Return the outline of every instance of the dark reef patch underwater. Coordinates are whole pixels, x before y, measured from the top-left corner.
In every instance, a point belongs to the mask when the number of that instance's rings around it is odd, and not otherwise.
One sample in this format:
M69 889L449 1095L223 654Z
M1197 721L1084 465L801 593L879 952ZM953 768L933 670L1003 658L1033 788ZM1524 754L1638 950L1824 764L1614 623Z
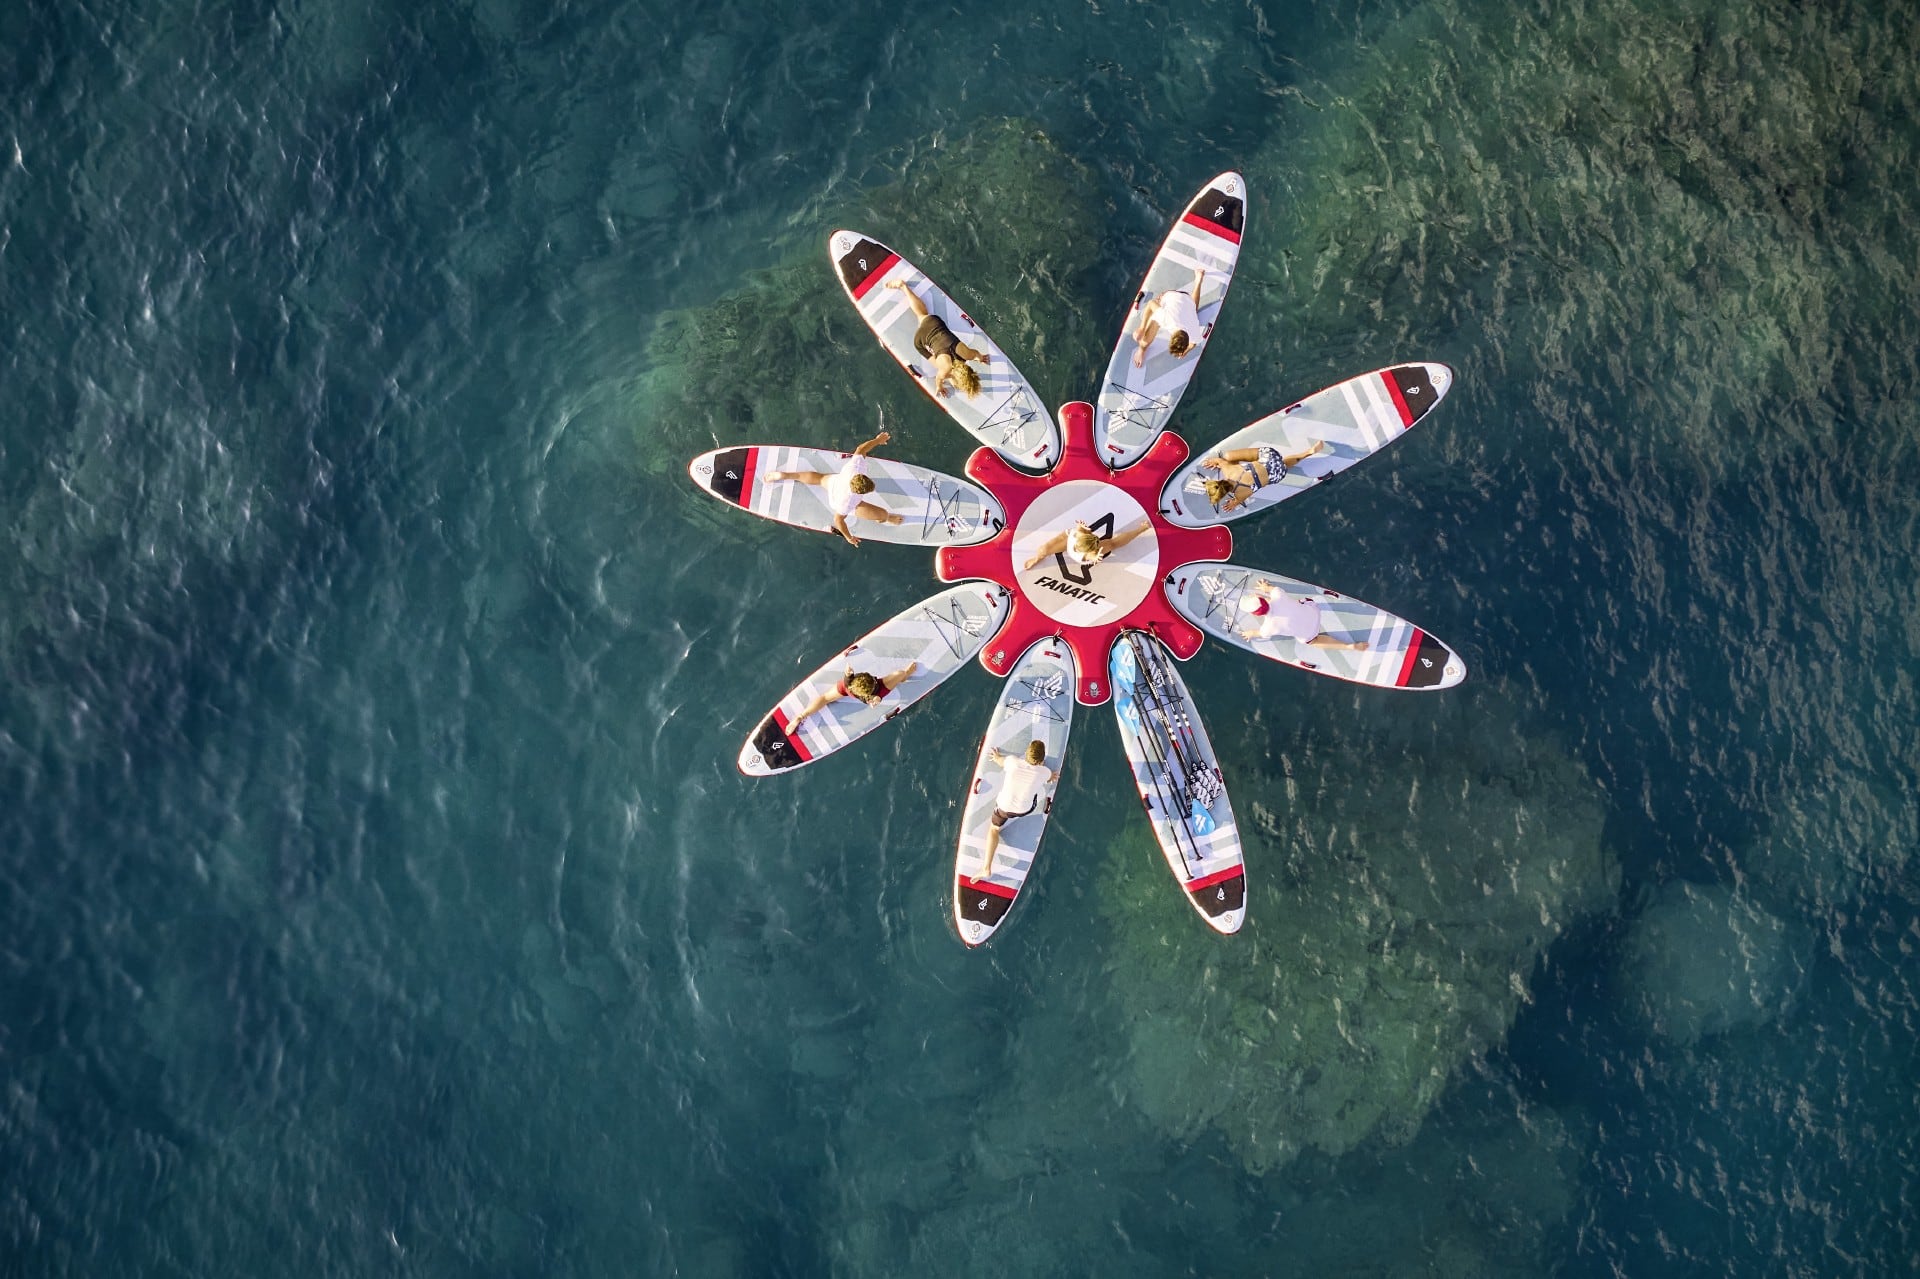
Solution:
M985 6L950 15L860 6L470 2L71 7L33 0L0 13L0 503L0 1274L769 1274L1857 1275L1910 1274L1920 915L1920 574L1920 30L1910 6L1688 3ZM1460 373L1447 403L1390 453L1242 528L1234 558L1329 584L1435 628L1473 669L1460 690L1396 698L1207 648L1186 667L1249 834L1247 930L1214 938L1176 896L1136 806L1107 711L1082 711L1048 837L1016 918L979 954L952 936L946 900L960 793L995 690L972 670L862 745L795 776L749 784L731 762L751 724L804 669L935 586L925 554L808 536L724 511L685 480L693 453L744 441L846 447L886 426L897 457L958 473L971 447L875 345L830 274L824 238L843 224L886 238L966 304L1051 402L1090 395L1136 281L1179 200L1225 167L1246 172L1253 203L1235 286L1175 426L1200 445L1340 378L1401 359L1443 359Z

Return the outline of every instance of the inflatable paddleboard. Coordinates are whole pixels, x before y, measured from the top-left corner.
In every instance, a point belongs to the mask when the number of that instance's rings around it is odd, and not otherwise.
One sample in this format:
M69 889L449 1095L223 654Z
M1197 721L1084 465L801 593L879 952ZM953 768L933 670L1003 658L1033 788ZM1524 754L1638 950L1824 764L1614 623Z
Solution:
M1131 304L1096 400L1095 437L1097 455L1111 467L1118 470L1138 460L1167 425L1203 354L1235 269L1245 222L1247 192L1244 177L1230 171L1215 178L1187 206L1156 255ZM1190 290L1196 270L1205 272L1197 301L1201 332L1189 335L1193 346L1178 359L1169 353L1164 324L1151 345L1141 368L1134 367L1135 337L1145 309L1165 292Z
M1116 641L1110 655L1110 682L1120 730L1138 791L1168 865L1191 903L1211 927L1222 933L1236 933L1245 920L1245 876L1240 837L1218 764L1190 695L1165 649L1146 633L1129 630Z
M992 339L931 279L884 244L853 231L837 230L829 236L829 251L847 295L882 345L935 403L972 435L1013 465L1037 472L1050 469L1060 454L1059 430L1030 384ZM909 304L907 290L886 287L892 280L904 283L931 314L942 319L959 342L990 356L987 364L972 363L983 384L978 394L971 398L952 388L945 396L936 393L934 364L915 348L913 338L922 321Z
M868 455L866 472L876 488L862 499L902 517L901 525L889 525L857 516L848 518L848 527L858 539L913 545L970 545L991 539L1005 523L1001 504L980 486L933 470ZM807 471L830 475L838 472L850 454L826 450L780 446L738 446L704 453L690 464L689 473L694 482L710 494L751 513L800 528L832 533L832 515L823 486L792 480L768 481L767 474Z
M1445 364L1426 362L1393 366L1346 380L1255 422L1194 457L1169 479L1160 499L1160 510L1172 523L1192 527L1226 523L1269 508L1341 472L1392 443L1431 412L1452 386L1453 372ZM1283 478L1270 482L1247 496L1232 510L1216 510L1205 495L1205 480L1222 477L1230 468L1205 468L1202 463L1234 450L1253 450L1265 446L1277 450L1283 459L1320 447L1319 451L1288 468Z
M984 943L1002 923L1028 878L1048 819L1070 732L1077 677L1071 648L1051 637L1036 641L1019 660L1007 678L977 758L962 819L955 866L954 917L961 938L969 947ZM1057 774L1054 781L1041 785L1031 813L1003 822L990 874L984 874L986 845L1003 779L1001 766L993 761L992 752L997 749L1005 759L1023 759L1030 742L1037 740L1046 745L1045 767Z
M879 727L937 687L974 657L1005 621L1009 608L1008 592L990 583L971 582L943 591L903 611L838 654L780 700L749 737L737 760L740 771L752 777L791 771L832 754ZM915 673L876 705L870 706L850 696L833 701L794 728L793 719L820 694L833 691L848 669L884 677L911 664L918 663Z
M1166 578L1168 599L1180 614L1210 634L1264 658L1312 672L1379 688L1437 691L1458 685L1467 675L1464 661L1439 640L1395 615L1317 585L1225 563L1188 565ZM1256 617L1242 610L1241 600L1251 592L1270 597L1275 590L1319 604L1323 632L1337 641L1364 641L1368 647L1361 652L1303 644L1289 637L1250 639L1241 630L1254 628Z

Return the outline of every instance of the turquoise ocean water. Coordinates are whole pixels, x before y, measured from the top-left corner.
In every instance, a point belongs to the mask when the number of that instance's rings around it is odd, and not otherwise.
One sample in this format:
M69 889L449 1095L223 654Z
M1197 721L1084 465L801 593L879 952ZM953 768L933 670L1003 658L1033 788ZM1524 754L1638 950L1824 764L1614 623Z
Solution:
M1920 29L1910 5L1651 3L1090 4L1074 8L468 3L25 4L0 15L0 1273L24 1275L1885 1275L1915 1267L1920 597L1912 558L1920 528ZM1089 397L1139 273L1184 198L1230 166L1254 192L1240 276L1177 424L1197 446L1336 380L1406 358L1448 361L1460 382L1431 422L1340 480L1240 528L1235 558L1329 584L1427 625L1468 659L1470 682L1438 697L1359 691L1210 646L1186 666L1250 836L1248 929L1216 940L1179 899L1137 812L1109 710L1083 710L1035 882L990 948L961 947L946 898L959 805L995 685L975 667L869 741L796 775L749 784L732 763L754 721L806 670L937 585L923 552L836 544L725 511L686 482L686 458L724 442L846 446L886 425L899 457L957 472L970 446L873 345L829 275L824 236L849 224L892 242L964 299L1050 400Z

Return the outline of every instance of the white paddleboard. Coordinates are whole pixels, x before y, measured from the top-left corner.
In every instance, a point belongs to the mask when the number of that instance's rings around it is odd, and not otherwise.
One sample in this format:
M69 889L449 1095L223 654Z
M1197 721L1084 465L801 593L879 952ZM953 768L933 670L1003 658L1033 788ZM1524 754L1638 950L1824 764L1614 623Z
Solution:
M737 767L748 776L764 776L794 770L839 750L883 724L933 690L973 658L1004 623L1010 608L1008 592L990 583L972 582L948 589L906 609L834 657L787 694L753 731L740 754ZM912 662L919 663L915 673L874 707L850 696L837 699L792 730L792 719L820 693L831 691L850 668L883 678Z
M1208 449L1198 453L1168 480L1160 498L1160 510L1172 523L1192 527L1226 523L1269 508L1336 475L1391 444L1428 415L1453 386L1453 371L1443 363L1423 362L1388 367L1346 380L1255 422ZM1206 468L1202 463L1232 451L1272 447L1283 458L1311 451L1318 444L1319 451L1292 466L1276 481L1269 466L1269 481L1230 510L1215 509L1205 494L1205 480L1224 477L1230 468Z
M1118 470L1138 460L1167 426L1203 354L1237 263L1245 220L1247 192L1244 176L1230 171L1213 179L1187 206L1159 250L1133 300L1097 396L1094 430L1097 457ZM1165 332L1155 336L1141 368L1134 367L1135 337L1144 309L1164 292L1189 290L1196 270L1204 270L1197 307L1201 333L1189 335L1193 345L1181 358L1170 355Z
M1437 691L1458 685L1467 675L1464 661L1440 641L1405 620L1373 606L1307 582L1224 563L1187 565L1167 578L1167 596L1175 609L1202 630L1264 658L1316 673L1379 688ZM1251 640L1241 630L1252 627L1255 618L1241 610L1241 599L1252 590L1267 592L1275 588L1319 604L1323 632L1337 641L1367 643L1363 652L1303 644L1287 636Z
M1058 780L1042 785L1031 813L1004 822L990 874L983 874L986 844L1002 781L1002 768L991 759L994 748L1008 758L1023 758L1031 740L1045 743L1045 767L1058 774L1062 769L1075 701L1076 673L1071 648L1050 636L1032 644L1011 671L992 716L972 774L958 842L955 867L954 918L961 938L969 947L984 943L1000 926L1029 877L1046 826Z
M838 229L829 236L829 252L846 293L879 341L931 399L968 432L1013 465L1032 471L1049 470L1060 455L1059 429L1030 384L996 344L949 295L911 263L880 242L852 231ZM934 366L914 345L914 336L922 321L909 304L905 290L886 287L893 280L906 284L933 316L940 317L959 341L989 356L988 363L971 365L981 377L981 390L973 398L951 388L945 396L936 393Z
M848 527L858 539L913 545L970 545L991 539L1005 523L1001 503L977 485L933 470L868 455L866 472L876 488L862 499L902 517L902 524L890 525L856 516L848 519ZM810 471L829 476L839 471L850 454L828 450L765 445L724 448L700 455L689 466L690 477L705 491L752 514L805 529L832 533L832 515L823 486L792 480L767 481L767 474Z
M1191 903L1209 925L1221 933L1236 933L1245 921L1245 878L1241 841L1219 766L1191 697L1164 646L1144 632L1128 630L1115 643L1110 656L1110 683L1120 731L1140 797L1171 872Z

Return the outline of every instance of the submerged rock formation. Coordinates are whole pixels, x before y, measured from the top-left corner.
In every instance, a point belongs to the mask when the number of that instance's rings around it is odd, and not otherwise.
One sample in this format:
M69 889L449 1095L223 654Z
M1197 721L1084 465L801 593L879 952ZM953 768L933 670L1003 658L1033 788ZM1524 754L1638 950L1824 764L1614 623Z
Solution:
M1858 12L1764 5L1739 11L1615 4L1543 9L1530 14L1470 0L1421 6L1352 41L1345 60L1303 77L1284 126L1247 168L1255 192L1300 192L1284 219L1264 221L1242 266L1241 291L1257 281L1272 288L1300 344L1319 349L1349 340L1374 349L1446 337L1487 362L1462 372L1539 379L1535 399L1543 416L1579 414L1578 385L1626 393L1673 445L1717 448L1731 431L1778 449L1781 431L1759 432L1790 406L1824 433L1838 428L1834 388L1879 376L1881 355L1848 346L1879 327L1858 323L1860 315L1902 316L1917 278L1905 231L1913 212L1882 196L1914 162L1914 133L1888 130L1883 85L1911 85L1906 19L1889 10L1862 26ZM1222 325L1222 347L1241 342L1234 325Z
M1100 891L1115 985L1129 1002L1128 1092L1159 1127L1182 1139L1217 1130L1250 1172L1268 1172L1310 1149L1338 1155L1372 1138L1409 1139L1463 1060L1499 1044L1523 1002L1541 953L1570 925L1613 905L1619 867L1601 843L1602 803L1585 771L1550 742L1486 731L1514 718L1503 696L1483 687L1475 695L1457 690L1420 729L1400 721L1316 720L1296 739L1276 745L1280 771L1259 779L1232 777L1236 807L1249 834L1250 925L1237 939L1216 939L1190 917L1144 824L1133 824L1113 851Z
M1707 1035L1764 1025L1793 1004L1806 975L1807 938L1730 887L1676 883L1666 885L1629 929L1619 971L1621 1002L1659 1035L1684 1045Z
M912 446L915 460L956 469L975 445L916 389L877 343L844 295L825 250L825 237L835 226L848 225L879 237L927 272L977 318L1050 403L1080 384L1100 359L1086 306L1087 278L1098 257L1100 217L1090 176L1030 122L1003 119L913 157L893 183L865 192L859 202L810 215L812 228L784 260L708 305L662 315L648 344L637 421L642 466L657 473L683 467L688 456L721 442L779 442L848 448L882 422L894 431L925 427Z

